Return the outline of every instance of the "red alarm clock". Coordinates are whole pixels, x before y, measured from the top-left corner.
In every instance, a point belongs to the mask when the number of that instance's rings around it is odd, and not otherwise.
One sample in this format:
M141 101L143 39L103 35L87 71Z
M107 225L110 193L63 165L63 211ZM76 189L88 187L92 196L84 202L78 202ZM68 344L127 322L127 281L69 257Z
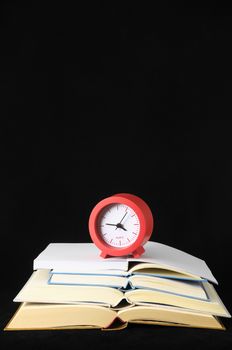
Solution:
M100 201L93 209L89 218L89 231L92 240L101 251L100 256L104 258L111 256L118 256L131 255L134 257L139 257L145 252L143 245L148 241L153 231L154 223L152 212L146 202L138 196L127 193L119 193L106 198Z

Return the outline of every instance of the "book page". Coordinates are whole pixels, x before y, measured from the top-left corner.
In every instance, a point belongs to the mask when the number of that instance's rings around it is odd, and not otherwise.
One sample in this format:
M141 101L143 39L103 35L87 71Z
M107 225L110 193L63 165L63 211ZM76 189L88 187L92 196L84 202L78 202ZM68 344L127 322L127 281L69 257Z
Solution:
M193 327L199 327L221 329L225 328L217 320L214 316L195 312L191 312L190 310L162 306L157 305L152 307L146 306L135 306L135 307L118 311L118 316L125 322L130 322L142 320L146 321L164 322L186 325Z
M33 270L42 269L55 269L61 272L81 272L96 271L100 269L117 269L126 271L128 267L128 263L126 257L122 258L111 258L103 259L100 255L100 250L92 243L50 243L38 256L33 262Z
M27 303L23 303L19 308L11 320L6 327L5 330L36 329L63 328L87 328L85 327L94 328L106 328L113 322L117 315L117 312L108 308L92 305L77 305L47 304Z
M105 275L100 275L94 274L96 275L82 274L77 274L65 273L67 274L58 273L56 274L52 273L50 278L48 282L51 284L57 285L78 285L101 286L117 288L126 288L128 283L128 277Z
M184 281L162 278L152 276L134 275L128 278L131 285L135 288L141 288L162 291L165 293L169 293L186 296L188 297L195 298L203 300L208 300L208 297L206 293L204 288L204 284L200 282Z
M187 272L199 276L217 284L217 281L208 267L205 262L205 261L198 258L175 248L156 242L149 241L144 245L145 253L139 258L135 258L129 257L128 260L130 262L136 262L134 261L143 262L154 263L158 265L166 267L171 269L176 268L179 270L177 271Z
M208 300L202 300L179 295L176 295L156 290L141 289L137 289L131 290L125 292L125 296L129 302L137 305L141 304L149 303L147 304L154 303L168 305L185 308L196 311L205 313L209 313L215 315L225 317L231 317L231 316L225 306L222 302L212 284L204 281L204 287L208 296Z
M206 279L204 279L199 276L194 275L186 272L179 272L178 273L177 268L170 268L168 269L156 264L150 263L144 263L140 262L133 264L134 266L129 269L130 274L133 275L143 275L154 276L158 277L184 280L197 281L206 281Z
M119 304L124 295L121 291L115 288L94 286L86 286L64 285L56 285L48 284L49 274L49 270L38 270L33 272L33 273L27 282L19 292L14 299L13 302L52 303L89 303L101 304L107 306L114 306Z

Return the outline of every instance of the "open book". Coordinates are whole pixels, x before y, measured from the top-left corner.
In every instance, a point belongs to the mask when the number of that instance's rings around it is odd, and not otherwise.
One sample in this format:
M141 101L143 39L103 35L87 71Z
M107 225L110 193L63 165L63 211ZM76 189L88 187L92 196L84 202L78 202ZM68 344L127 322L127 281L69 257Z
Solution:
M31 330L54 329L79 329L87 328L114 329L121 329L126 327L128 323L139 323L157 325L189 327L220 329L225 329L218 318L214 316L195 312L185 309L176 308L171 306L158 305L152 306L136 306L129 308L124 308L116 310L95 305L53 304L23 303L5 328L5 330Z
M222 302L212 284L208 282L204 282L204 289L208 299L194 298L191 297L158 290L146 289L131 289L123 291L118 289L109 287L91 286L61 285L52 285L47 283L49 276L49 270L38 270L33 272L29 279L14 299L15 302L48 303L72 303L77 304L83 303L100 305L110 307L115 307L124 301L128 304L132 305L157 304L170 305L178 307L186 308L205 313L226 317L230 317L230 315Z
M88 274L109 275L126 276L142 274L175 279L200 280L207 280L217 285L217 281L208 267L205 261L191 255L175 248L156 242L148 241L145 245L145 253L139 258L134 258L130 256L104 259L100 257L98 248L92 243L50 243L39 255L33 262L33 270L44 269L51 269L53 274L60 274L59 283L62 283L62 279L65 274ZM52 276L51 282L54 280Z
M139 288L155 290L180 295L206 300L208 299L204 286L203 282L182 280L178 279L162 278L149 275L133 275L129 277L109 275L95 275L73 274L51 274L51 275L47 283L55 285L59 284L63 285L96 286L105 286L117 288L122 289L132 289Z

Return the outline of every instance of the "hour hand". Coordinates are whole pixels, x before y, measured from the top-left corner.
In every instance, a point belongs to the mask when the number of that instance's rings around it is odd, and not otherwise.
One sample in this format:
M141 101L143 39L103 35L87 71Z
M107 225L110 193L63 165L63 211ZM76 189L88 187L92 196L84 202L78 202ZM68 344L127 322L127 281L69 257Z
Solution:
M115 226L116 226L115 230L117 230L119 228L124 229L122 230L127 231L127 229L125 229L121 223L116 224L106 223L106 225Z

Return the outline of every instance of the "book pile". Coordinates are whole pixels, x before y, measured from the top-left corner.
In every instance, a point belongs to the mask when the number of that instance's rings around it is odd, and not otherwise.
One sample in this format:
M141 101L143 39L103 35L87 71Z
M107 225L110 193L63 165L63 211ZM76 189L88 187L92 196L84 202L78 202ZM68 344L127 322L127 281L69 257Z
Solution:
M126 257L102 259L99 255L99 251L93 243L51 243L33 260L33 271L31 276L13 300L20 304L15 314L6 326L4 330L23 330L97 328L104 329L123 329L130 323L140 323L156 325L175 326L201 328L226 329L220 319L231 316L219 296L216 290L217 281L204 261L182 251L160 243L148 241L145 246L145 253L139 258Z

